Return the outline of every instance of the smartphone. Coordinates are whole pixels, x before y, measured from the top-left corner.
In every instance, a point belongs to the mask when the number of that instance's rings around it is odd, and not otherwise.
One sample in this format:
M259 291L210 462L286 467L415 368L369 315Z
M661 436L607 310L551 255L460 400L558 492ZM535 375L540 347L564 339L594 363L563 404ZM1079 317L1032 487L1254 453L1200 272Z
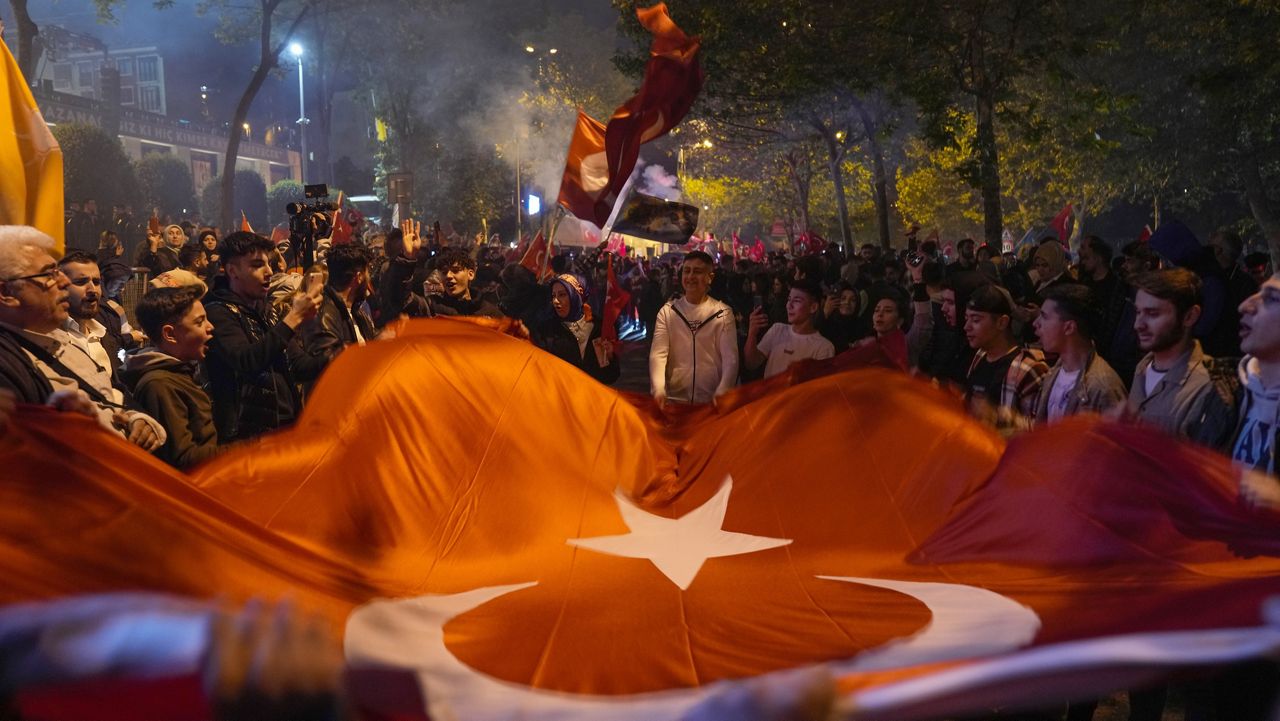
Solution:
M307 274L304 284L304 287L307 292L312 292L317 287L323 285L323 274L318 272L313 272Z

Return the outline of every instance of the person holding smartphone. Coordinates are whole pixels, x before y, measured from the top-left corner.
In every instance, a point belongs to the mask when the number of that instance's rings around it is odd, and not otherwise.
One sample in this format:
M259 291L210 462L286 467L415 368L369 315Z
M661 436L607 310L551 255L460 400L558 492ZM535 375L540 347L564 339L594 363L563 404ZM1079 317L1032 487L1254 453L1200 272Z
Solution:
M275 312L267 302L273 273L268 256L274 248L269 239L244 231L229 234L218 247L226 281L210 293L206 306L208 319L215 329L206 360L215 421L220 442L248 439L291 423L301 410L301 399L285 348L299 327L318 313L324 285L314 281L295 296L283 313Z

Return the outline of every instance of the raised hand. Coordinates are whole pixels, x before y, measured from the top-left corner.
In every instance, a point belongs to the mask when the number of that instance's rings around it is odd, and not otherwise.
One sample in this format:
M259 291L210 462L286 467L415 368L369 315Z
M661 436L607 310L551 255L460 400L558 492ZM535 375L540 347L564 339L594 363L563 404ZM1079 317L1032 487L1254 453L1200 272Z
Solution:
M749 334L757 334L767 326L769 322L763 308L757 307L752 312L749 318L749 323L748 330Z
M401 222L401 228L403 235L403 248L402 255L406 258L411 259L415 258L418 251L422 246L423 242L421 236L421 222L410 219Z

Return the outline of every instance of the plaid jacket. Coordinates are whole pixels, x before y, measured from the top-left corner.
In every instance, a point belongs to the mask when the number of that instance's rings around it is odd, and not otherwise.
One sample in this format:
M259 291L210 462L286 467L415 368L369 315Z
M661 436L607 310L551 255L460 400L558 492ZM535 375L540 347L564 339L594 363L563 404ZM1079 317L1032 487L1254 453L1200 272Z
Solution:
M1050 368L1039 349L1022 347L1012 351L1014 356L1003 381L1000 393L1000 407L1012 409L1022 416L1035 417L1037 398L1044 378L1048 375ZM975 369L986 357L985 351L978 351L969 365L968 375L971 375Z

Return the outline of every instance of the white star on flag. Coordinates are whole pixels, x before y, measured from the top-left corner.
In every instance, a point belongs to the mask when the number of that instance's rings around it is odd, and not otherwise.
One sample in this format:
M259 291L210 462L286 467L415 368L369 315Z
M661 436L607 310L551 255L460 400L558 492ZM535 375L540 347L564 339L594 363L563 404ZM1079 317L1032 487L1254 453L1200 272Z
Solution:
M630 534L566 540L569 544L608 555L647 559L681 590L687 590L708 558L747 554L790 544L793 540L765 537L722 530L732 487L732 478L728 475L717 493L703 505L676 519L661 517L639 508L620 492L615 492L615 498L624 522L630 530Z

